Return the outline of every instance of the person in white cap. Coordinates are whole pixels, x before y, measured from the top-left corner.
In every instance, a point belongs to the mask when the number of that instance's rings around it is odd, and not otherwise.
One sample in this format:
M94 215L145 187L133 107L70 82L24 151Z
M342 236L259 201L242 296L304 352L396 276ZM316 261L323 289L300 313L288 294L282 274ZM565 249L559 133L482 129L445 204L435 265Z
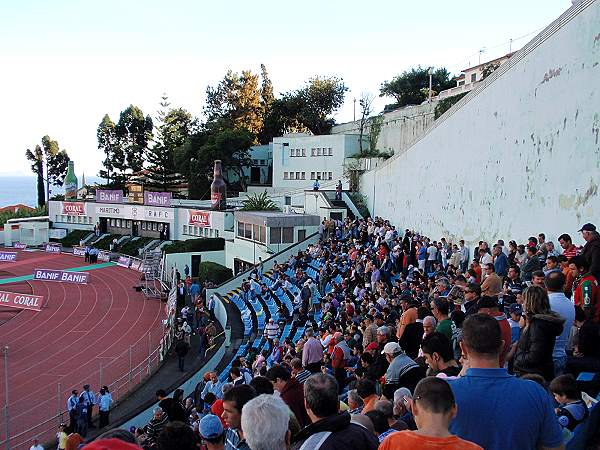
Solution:
M385 375L385 384L383 387L383 395L388 399L393 401L394 392L401 387L407 387L412 392L419 380L425 376L424 370L408 356L404 352L397 342L388 342L384 347L382 354L384 354L389 364L388 368Z

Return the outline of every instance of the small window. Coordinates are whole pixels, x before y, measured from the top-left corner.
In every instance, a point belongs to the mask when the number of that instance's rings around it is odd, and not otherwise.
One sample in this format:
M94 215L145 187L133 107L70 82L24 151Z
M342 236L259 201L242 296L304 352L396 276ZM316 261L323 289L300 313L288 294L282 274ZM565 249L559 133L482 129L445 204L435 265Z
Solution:
M471 74L471 82L476 82L477 74L475 73L473 74Z
M302 151L302 157L306 157L306 149L303 148Z
M244 237L248 239L252 239L252 225L250 224L246 224L245 229Z
M302 180L305 180L306 176L306 172L302 172L301 175Z
M316 154L316 150L317 149L313 148L311 150L311 156L313 156L313 158Z
M260 226L258 225L253 225L253 240L257 241L259 240L260 232L259 230Z
M269 243L272 244L280 244L281 242L281 227L272 227L270 228L270 232Z
M284 204L287 205L291 205L291 196L284 196Z
M238 222L238 229L237 236L239 237L243 237L244 235L244 223L240 222Z
M290 157L294 157L294 149L290 149Z
M289 178L290 180L294 180L295 178L295 174L294 172L290 172L289 174Z
M321 148L317 148L317 156L321 156L322 155Z
M322 179L321 176L321 172L317 172L317 180L321 180Z
M300 180L300 172L296 172L296 180Z
M266 227L264 226L260 226L259 229L259 233L258 240L263 243L266 243Z
M314 180L315 178L315 172L311 172L311 180Z
M329 148L328 151L329 156L332 156L333 155L332 150L332 148Z
M288 179L288 172L284 172L283 175L283 179L286 180Z
M332 180L332 172L328 172L328 179L331 180Z
M183 225L183 233L186 234L188 233L188 227L187 225Z

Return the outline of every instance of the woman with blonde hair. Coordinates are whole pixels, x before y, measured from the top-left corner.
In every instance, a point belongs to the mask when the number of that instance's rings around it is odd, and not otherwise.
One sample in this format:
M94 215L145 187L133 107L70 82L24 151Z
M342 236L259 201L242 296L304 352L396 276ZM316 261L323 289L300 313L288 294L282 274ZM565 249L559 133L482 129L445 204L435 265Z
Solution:
M554 378L554 365L552 356L556 338L562 333L564 319L556 313L551 310L547 292L541 287L533 285L523 291L523 307L526 320L526 324L518 341L513 366L515 374L519 376L527 374L539 374L548 382Z

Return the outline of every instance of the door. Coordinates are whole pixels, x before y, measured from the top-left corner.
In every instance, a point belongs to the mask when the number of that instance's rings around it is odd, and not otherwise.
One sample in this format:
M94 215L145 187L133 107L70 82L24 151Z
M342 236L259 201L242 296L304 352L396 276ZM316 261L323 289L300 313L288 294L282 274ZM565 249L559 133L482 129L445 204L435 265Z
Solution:
M261 184L260 173L260 167L251 167L250 179L250 183L253 184Z
M135 237L139 236L139 221L134 221L136 220L132 221L132 230L131 232L133 237Z
M196 278L198 277L199 269L199 265L201 262L201 255L192 255L191 258L191 274L192 278Z
M103 233L107 233L107 218L100 218L100 232Z

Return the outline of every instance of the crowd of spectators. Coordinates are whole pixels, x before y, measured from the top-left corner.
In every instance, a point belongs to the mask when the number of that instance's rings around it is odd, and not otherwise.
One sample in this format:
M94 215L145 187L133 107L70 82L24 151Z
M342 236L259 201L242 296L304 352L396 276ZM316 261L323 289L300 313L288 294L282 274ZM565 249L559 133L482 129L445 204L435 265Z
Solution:
M307 328L297 343L288 337L279 342L280 328L273 320L264 329L268 350L240 356L232 363L227 382L221 383L216 373L208 373L193 396L184 400L182 391L169 398L162 391L156 392L159 403L149 424L135 431L137 444L149 449L251 449L361 449L447 448L452 449L563 448L578 425L589 419L592 398L582 393L576 380L580 372L600 372L600 236L593 224L586 224L579 230L586 244L577 249L568 233L557 237L558 247L541 233L522 244L499 240L492 245L482 241L472 250L461 240L455 242L443 237L438 242L408 229L401 236L389 222L379 218L362 220L323 221L320 241L281 264L276 264L267 275L291 295L291 284L297 286L292 326ZM259 295L263 292L262 267L253 273L248 285ZM308 277L308 268L315 268L316 276Z

